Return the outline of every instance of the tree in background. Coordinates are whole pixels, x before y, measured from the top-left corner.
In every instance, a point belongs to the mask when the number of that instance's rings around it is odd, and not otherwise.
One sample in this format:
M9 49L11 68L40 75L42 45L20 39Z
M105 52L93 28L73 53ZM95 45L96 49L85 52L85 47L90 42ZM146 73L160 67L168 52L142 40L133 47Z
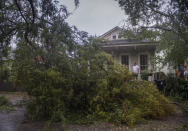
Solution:
M163 61L164 63L171 62L176 63L174 64L180 63L187 59L188 57L188 5L188 1L186 0L115 0L119 2L120 7L124 9L125 13L130 17L128 17L130 24L131 22L131 27L126 29L125 33L133 34L133 38L136 38L135 34L138 34L137 38L147 38L151 40L159 41L161 46L159 47L164 51L165 57L165 61Z
M61 4L58 0L25 0L21 1L17 0L1 0L0 3L0 45L1 43L0 48L1 53L2 53L6 52L7 46L11 45L10 44L10 43L14 43L15 45L21 41L23 41L34 50L42 46L45 46L46 48L50 48L52 40L55 42L53 38L52 39L52 35L54 32L54 36L63 30L61 42L61 44L66 44L71 43L70 41L74 38L76 37L70 34L74 32L68 25L65 21L65 20L69 15L69 14L65 6ZM75 0L75 6L77 7L79 3L78 0ZM57 29L58 27L58 30L54 30Z

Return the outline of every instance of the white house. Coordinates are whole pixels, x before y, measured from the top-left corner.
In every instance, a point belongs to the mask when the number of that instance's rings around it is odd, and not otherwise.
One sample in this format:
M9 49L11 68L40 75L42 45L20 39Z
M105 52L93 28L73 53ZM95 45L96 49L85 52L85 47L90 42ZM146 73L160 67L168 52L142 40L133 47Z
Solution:
M129 40L125 38L121 38L120 32L123 30L119 27L116 27L112 29L100 36L100 38L104 40L104 41L101 46L105 52L112 54L113 57L115 61L125 65L129 68L130 71L132 71L132 66L133 68L134 63L137 63L139 65L141 73L143 71L152 71L153 69L152 58L154 57L157 44L158 43L153 43L146 40Z

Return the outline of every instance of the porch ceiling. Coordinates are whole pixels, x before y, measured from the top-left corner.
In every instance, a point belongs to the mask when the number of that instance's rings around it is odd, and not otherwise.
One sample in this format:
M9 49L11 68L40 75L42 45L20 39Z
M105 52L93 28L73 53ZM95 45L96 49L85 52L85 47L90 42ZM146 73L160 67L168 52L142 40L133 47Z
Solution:
M137 52L150 51L155 51L157 44L150 44L152 43L148 44L148 43L146 44L124 44L112 45L108 44L110 45L105 44L107 45L102 45L102 49L107 52L130 52L135 51L133 52L137 51L135 52L139 51Z

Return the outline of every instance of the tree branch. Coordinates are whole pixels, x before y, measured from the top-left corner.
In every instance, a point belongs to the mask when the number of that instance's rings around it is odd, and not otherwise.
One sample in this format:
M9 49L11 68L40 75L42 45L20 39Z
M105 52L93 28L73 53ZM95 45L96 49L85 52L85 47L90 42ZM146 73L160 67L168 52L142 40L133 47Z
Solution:
M173 31L170 29L159 26L141 26L141 28L151 28L160 29L166 31Z
M152 7L148 5L144 5L152 11L163 16L172 18L172 16L161 11L157 10L156 10Z
M39 20L43 20L46 24L47 23L51 25L53 25L53 23L47 20L39 18L40 17L35 17Z
M36 22L35 21L35 13L33 4L33 0L28 0L31 6L33 16L32 23Z
M28 24L28 23L22 12L21 7L19 5L17 0L14 0L17 7L19 11L21 16L27 24Z
M3 33L3 29L2 32L2 34L0 36L0 42L3 42L4 39L11 34L16 30L16 27L13 28L8 31Z
M141 28L148 28L159 29L164 31L173 32L173 33L178 34L177 32L171 29L167 28L157 25L153 26L141 26Z

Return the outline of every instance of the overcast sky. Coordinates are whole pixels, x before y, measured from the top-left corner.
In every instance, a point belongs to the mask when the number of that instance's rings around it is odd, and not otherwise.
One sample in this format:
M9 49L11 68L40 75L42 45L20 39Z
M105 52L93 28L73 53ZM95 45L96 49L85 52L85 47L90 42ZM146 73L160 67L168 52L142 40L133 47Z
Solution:
M80 30L86 31L90 34L99 36L100 35L113 28L113 27L122 25L122 20L125 19L125 15L123 11L118 5L118 3L114 0L80 0L80 3L79 8L78 8L74 11L74 5L73 1L75 0L62 0L62 1L67 7L70 12L73 12L73 13L67 20L67 21L70 25L74 25Z

